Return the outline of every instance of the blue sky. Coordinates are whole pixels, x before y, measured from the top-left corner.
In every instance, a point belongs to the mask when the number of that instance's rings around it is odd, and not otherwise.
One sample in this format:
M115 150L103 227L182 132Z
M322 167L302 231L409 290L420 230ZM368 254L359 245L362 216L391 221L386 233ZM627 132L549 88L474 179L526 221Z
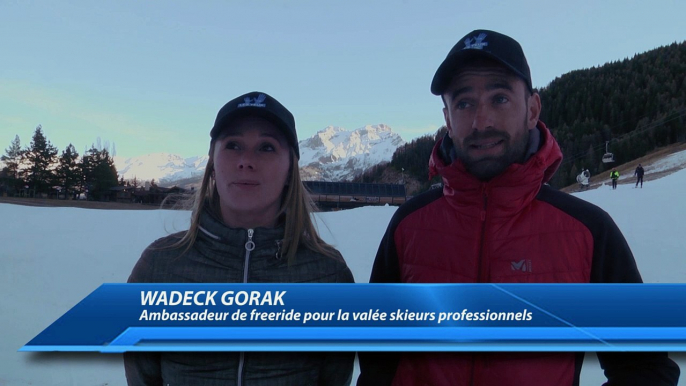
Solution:
M80 154L98 138L116 144L117 155L126 157L158 152L174 153L186 157L207 154L209 133L218 109L228 100L251 90L265 91L280 100L295 116L300 140L331 124L351 130L369 124L387 123L406 140L434 131L443 124L441 98L431 95L429 86L435 70L456 41L475 28L492 29L509 35L521 42L531 66L534 87L542 87L564 73L622 59L665 45L686 40L686 2L679 0L633 1L626 0L558 2L548 1L323 1L72 1L36 1L0 0L0 153L19 135L23 146L28 145L36 125L41 124L48 139L62 151L71 142Z

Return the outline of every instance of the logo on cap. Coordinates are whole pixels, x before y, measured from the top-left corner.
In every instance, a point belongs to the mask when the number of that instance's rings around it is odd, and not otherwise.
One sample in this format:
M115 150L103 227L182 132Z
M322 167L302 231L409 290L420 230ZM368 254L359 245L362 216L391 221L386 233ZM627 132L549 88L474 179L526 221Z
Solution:
M253 98L249 97L245 97L244 99L244 103L237 104L237 108L248 107L266 107L266 103L262 103L266 100L266 96L263 94L259 94L257 97Z
M465 42L465 47L462 49L482 49L486 46L488 46L488 43L483 41L486 37L487 35L484 33L480 33L479 35L473 38L469 38L465 39L464 44Z

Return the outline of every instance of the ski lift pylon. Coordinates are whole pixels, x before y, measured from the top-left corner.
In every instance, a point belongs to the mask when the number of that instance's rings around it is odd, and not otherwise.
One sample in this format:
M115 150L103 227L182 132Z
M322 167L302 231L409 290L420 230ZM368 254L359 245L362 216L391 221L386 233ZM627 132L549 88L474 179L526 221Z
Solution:
M603 163L610 163L615 162L614 156L613 153L609 152L609 141L606 141L606 153L603 155L602 160Z

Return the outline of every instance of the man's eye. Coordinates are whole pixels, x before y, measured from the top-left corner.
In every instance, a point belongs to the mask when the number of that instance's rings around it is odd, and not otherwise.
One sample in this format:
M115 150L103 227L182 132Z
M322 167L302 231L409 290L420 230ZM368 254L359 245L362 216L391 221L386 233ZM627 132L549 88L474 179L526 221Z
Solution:
M506 103L510 100L507 97L503 96L497 96L494 98L494 102L497 104L501 104Z
M455 106L456 109L461 110L466 109L470 105L468 102L464 101L459 101Z

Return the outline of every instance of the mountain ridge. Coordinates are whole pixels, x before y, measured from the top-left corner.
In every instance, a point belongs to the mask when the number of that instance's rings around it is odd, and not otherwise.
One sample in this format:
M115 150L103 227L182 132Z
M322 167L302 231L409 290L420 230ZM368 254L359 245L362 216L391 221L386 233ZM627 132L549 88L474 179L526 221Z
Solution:
M328 126L308 138L299 141L301 177L305 180L315 180L338 181L350 180L368 168L382 162L390 161L396 149L405 144L404 140L387 125L378 123L377 125L367 125L351 131L339 126ZM169 186L181 181L186 186L198 185L208 161L208 155L183 158L177 154L163 153L151 153L135 157L113 157L119 177L129 181L135 179L141 183L153 180L163 186Z

